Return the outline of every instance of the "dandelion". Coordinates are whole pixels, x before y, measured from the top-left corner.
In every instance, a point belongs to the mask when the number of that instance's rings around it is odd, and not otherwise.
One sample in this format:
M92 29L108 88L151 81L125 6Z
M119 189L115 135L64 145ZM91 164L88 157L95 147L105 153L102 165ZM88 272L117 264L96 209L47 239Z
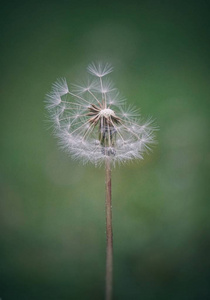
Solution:
M61 148L68 152L75 159L81 160L84 164L90 162L97 166L105 163L106 173L106 227L107 241L106 274L106 299L111 299L112 291L112 267L113 251L111 197L111 165L119 164L136 159L143 159L143 153L148 151L154 142L154 129L151 118L145 122L141 122L138 110L130 104L127 108L124 100L107 75L111 73L114 69L108 64L97 64L91 63L87 69L91 76L85 84L76 84L69 87L65 79L60 79L53 84L51 92L46 97L46 108L48 109L53 126L55 134L58 137Z

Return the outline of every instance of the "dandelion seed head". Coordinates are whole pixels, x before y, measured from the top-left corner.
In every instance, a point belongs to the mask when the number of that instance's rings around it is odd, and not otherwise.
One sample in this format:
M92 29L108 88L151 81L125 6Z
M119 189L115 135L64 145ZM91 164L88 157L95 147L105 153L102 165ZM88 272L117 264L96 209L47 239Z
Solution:
M87 69L93 78L88 78L87 82L82 84L74 84L70 89L65 79L58 79L52 86L51 92L47 94L45 101L53 124L55 134L59 141L60 147L71 155L75 159L82 160L83 164L90 162L96 165L102 164L107 157L114 163L124 163L136 159L143 159L143 152L148 152L154 142L154 133L155 129L151 119L144 122L140 119L139 113L137 109L131 105L125 106L125 99L120 96L119 92L114 86L111 80L103 77L114 71L110 64L100 64L91 63Z

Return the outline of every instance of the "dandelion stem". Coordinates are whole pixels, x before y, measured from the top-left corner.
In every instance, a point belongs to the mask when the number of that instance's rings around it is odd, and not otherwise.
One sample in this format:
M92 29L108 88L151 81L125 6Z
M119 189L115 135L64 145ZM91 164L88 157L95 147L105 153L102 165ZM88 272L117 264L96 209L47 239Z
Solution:
M106 296L105 300L111 300L112 298L112 283L113 263L113 243L112 222L112 214L111 193L111 173L110 158L108 157L107 156L105 166L106 164L106 216Z

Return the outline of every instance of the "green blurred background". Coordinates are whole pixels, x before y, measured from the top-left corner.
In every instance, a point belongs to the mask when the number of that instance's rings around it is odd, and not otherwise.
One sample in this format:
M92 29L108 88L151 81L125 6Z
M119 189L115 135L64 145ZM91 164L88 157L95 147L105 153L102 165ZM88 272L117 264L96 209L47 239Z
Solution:
M114 275L114 299L144 299L148 300L171 299L190 300L210 299L210 226L207 172L210 164L210 155L208 151L208 131L210 46L209 1L61 1L6 1L1 8L1 111L1 189L0 212L0 299L5 300L29 300L104 299L105 247L104 169L80 165L58 149L57 142L47 128L43 99L57 77L66 77L69 82L74 82L84 74L86 67L90 62L100 60L112 63L116 71L111 75L117 86L130 103L140 107L142 116L153 116L159 128L157 135L158 144L150 155L146 155L143 161L115 168L113 172Z

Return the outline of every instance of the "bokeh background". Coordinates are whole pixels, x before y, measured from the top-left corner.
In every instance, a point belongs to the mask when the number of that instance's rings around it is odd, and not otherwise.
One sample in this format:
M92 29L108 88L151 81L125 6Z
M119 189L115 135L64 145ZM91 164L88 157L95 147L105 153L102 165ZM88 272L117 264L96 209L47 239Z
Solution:
M210 44L209 1L82 1L5 1L1 8L1 110L1 189L0 212L0 299L5 300L33 300L100 299L104 299L105 244L104 167L97 169L93 166L84 166L73 161L58 149L57 142L47 128L43 99L57 77L66 77L69 82L74 82L84 75L86 67L90 62L99 60L111 63L115 69L112 78L117 86L130 103L140 107L142 116L153 116L159 128L157 135L158 144L150 155L146 155L143 161L115 168L113 174L114 275L114 299L173 300L193 300L210 299L210 217L210 208L207 190L210 155L208 151L209 113L209 62Z

